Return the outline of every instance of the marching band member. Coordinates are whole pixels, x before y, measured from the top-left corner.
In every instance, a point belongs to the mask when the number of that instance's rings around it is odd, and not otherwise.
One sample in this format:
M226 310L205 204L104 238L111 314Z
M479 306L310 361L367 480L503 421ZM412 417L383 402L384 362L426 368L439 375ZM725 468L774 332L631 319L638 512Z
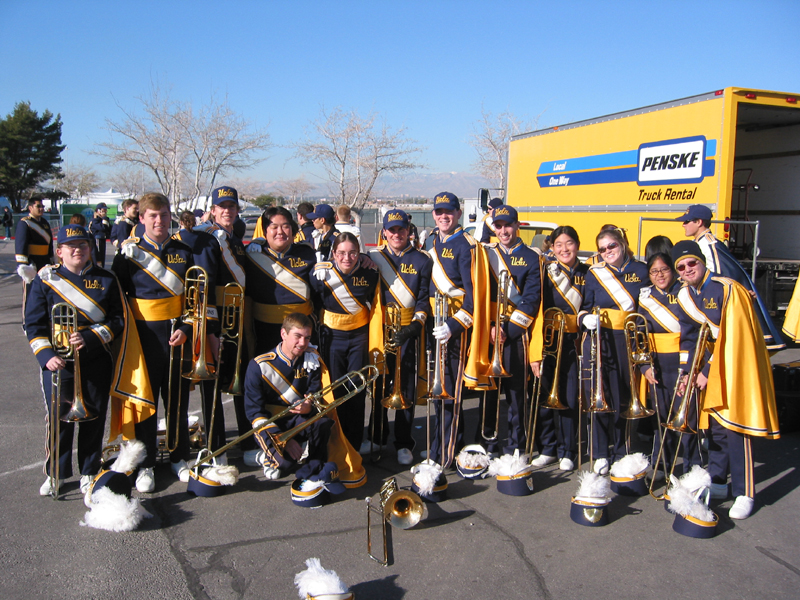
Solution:
M120 207L123 215L112 227L110 237L114 248L118 251L121 243L130 236L131 232L136 226L138 222L138 200L134 199L128 199L123 201Z
M308 202L302 202L298 204L296 211L297 221L299 229L294 238L294 243L305 243L313 247L314 243L313 234L316 229L312 220L308 219L306 216L314 211L314 206Z
M565 330L560 358L559 395L568 408L563 410L540 409L537 421L539 425L540 455L530 463L535 466L544 466L559 461L559 470L573 471L578 454L577 435L579 419L578 390L579 385L578 356L579 333L577 319L582 303L587 274L589 267L578 260L580 243L577 231L572 226L562 226L555 229L551 235L554 260L545 263L545 275L543 279L542 310L554 307L561 309L565 316ZM542 339L534 339L531 345L532 370L534 375L541 378L542 390L551 390L555 366L550 360L543 372L541 368Z
M229 283L239 284L245 290L245 276L247 260L247 254L242 240L233 234L233 226L238 216L239 209L237 189L227 186L221 186L212 191L211 198L212 204L211 211L212 219L194 228L212 235L218 247L217 271L215 275L217 312L222 319L224 288ZM238 369L244 369L247 363L247 354L243 345L241 365L236 365L237 349L233 344L226 344L223 350L222 364L216 399L212 398L215 386L215 380L202 381L201 392L203 403L203 413L207 431L211 419L212 409L215 405L213 439L209 439L209 447L212 452L226 444L224 411L221 400L222 389L230 384ZM251 429L250 422L245 413L242 394L233 396L239 436ZM256 444L250 437L241 442L241 451L253 453L256 449ZM228 464L224 454L217 458L217 464ZM244 344L244 339L239 339L238 344ZM239 313L239 318L243 318L243 310ZM233 326L238 329L238 322Z
M288 210L282 207L269 207L261 218L265 238L254 239L248 247L247 282L248 312L252 314L255 339L254 355L260 355L272 349L280 340L281 325L286 315L295 312L311 315L313 311L310 282L311 274L316 263L315 251L306 244L292 243L293 238L297 232L297 226Z
M99 470L112 370L111 344L124 327L124 303L117 280L112 273L94 265L91 259L90 238L83 226L67 225L58 231L56 254L62 263L57 266L45 265L33 280L26 307L27 338L42 370L41 381L47 407L47 440L51 439L50 430L55 424L50 422L52 397L52 377L56 371L62 370L61 404L72 403L75 390L74 363L65 361L55 350L51 338L51 310L55 304L66 302L76 307L78 331L71 334L69 339L80 365L82 400L89 412L98 416L94 419L80 422L78 434L78 459L81 491L85 492ZM74 422L61 422L58 448L59 478L69 478L72 474L72 447ZM48 477L38 492L44 496L52 493L48 457L44 470Z
M498 378L498 388L502 387L508 406L508 417L507 440L502 449L504 454L513 454L516 449L524 453L526 445L525 426L525 406L528 383L528 349L532 328L539 312L541 295L541 279L539 255L518 238L519 222L517 211L513 207L501 205L494 208L492 225L499 243L487 245L486 250L491 276L490 298L495 302L498 296L497 287L501 273L507 272L510 278L506 293L508 308L508 321L502 324L493 323L490 334L492 343L498 343L498 337L504 341L502 361L512 377ZM487 451L496 453L498 442L488 442ZM486 396L495 392L485 392L483 402L487 401ZM486 407L487 416L492 412ZM494 427L499 431L499 422ZM492 310L490 314L494 315L497 310Z
M49 223L44 217L44 206L42 200L35 200L31 199L28 203L29 215L19 220L15 232L15 257L17 265L17 273L24 281L22 306L23 322L23 330L25 327L26 301L32 281L41 268L53 262L52 234Z
M603 370L602 381L606 400L615 413L595 415L597 426L595 431L593 452L595 459L593 467L596 473L605 474L609 467L609 460L613 462L625 455L625 432L626 420L621 417L631 397L629 363L625 339L624 322L627 315L637 310L640 289L646 284L648 275L646 265L631 258L622 232L617 229L604 229L597 236L598 254L602 261L591 266L587 274L583 301L578 322L590 331L600 328L600 348ZM596 306L600 309L600 318L591 313ZM583 356L589 356L587 339Z
M435 401L435 419L432 425L431 456L427 458L448 467L463 444L463 419L461 399L462 387L465 383L471 388L485 388L490 385L485 374L489 366L488 357L489 333L487 290L488 268L483 247L463 231L459 223L462 213L459 200L453 193L443 192L435 196L432 214L438 230L429 238L433 263L430 293L432 306L437 290L445 296L449 307L445 323L439 326L430 325L428 333L431 347L436 343L446 343L443 379L444 389L454 400ZM446 439L442 439L442 424Z
M90 235L94 240L94 245L93 256L95 263L104 268L106 250L106 241L110 235L111 231L111 224L107 216L107 205L104 203L99 203L95 208L94 215L88 226L88 231Z
M386 240L386 245L369 252L369 256L378 266L380 274L380 292L371 323L370 346L382 353L384 349L384 328L386 307L393 303L399 307L401 329L397 336L401 361L402 380L398 385L403 396L412 403L410 408L396 411L394 423L395 444L398 462L403 466L413 463L413 446L412 429L420 371L421 334L430 311L429 292L432 264L430 257L414 247L409 234L410 219L403 210L392 209L384 215L382 232ZM360 450L362 454L370 452L373 443L383 447L388 439L389 431L387 410L380 403L381 398L375 398L375 406L379 415L371 414L371 421L381 417L383 437L365 441ZM394 381L397 354L391 352L384 354L385 362L384 375L378 381L377 389L391 390L399 383ZM376 421L371 428L378 437L379 427Z
M690 205L685 213L674 220L682 222L686 236L692 238L700 247L704 256L707 270L719 275L736 281L746 288L756 304L756 311L768 350L774 352L785 348L786 346L773 322L766 307L757 292L750 277L741 265L733 256L725 245L716 238L709 229L713 215L712 211L705 205Z
M334 380L349 372L363 368L369 362L369 324L379 277L376 270L363 266L359 251L358 240L350 232L337 235L331 247L333 262L317 262L311 281L312 288L320 298L322 308L320 322L320 342L323 358ZM361 392L337 409L342 429L349 443L355 448L360 448L363 436L365 409L365 392Z
M496 197L490 200L488 204L488 210L476 228L474 238L484 244L487 244L491 242L494 237L496 241L494 224L493 223L493 219L496 209L503 205L503 200Z
M712 353L697 378L696 386L705 392L700 408L699 427L706 430L709 442L709 458L708 471L712 479L711 498L727 499L727 475L731 475L731 489L735 500L728 514L733 519L746 519L752 511L755 493L751 436L778 439L779 434L773 382L769 355L757 316L746 288L731 279L715 276L705 267L705 257L700 245L692 241L681 241L672 249L672 257L684 283L678 295L679 301L686 313L700 325L707 324L714 342ZM681 348L689 353L688 364L692 363L695 343L681 335Z
M316 206L314 212L306 214L306 218L312 221L316 230L313 235L314 239L314 243L318 261L326 261L330 260L331 249L333 242L340 232L335 226L335 211L328 205L322 204Z
M181 347L192 334L192 325L180 321L183 311L186 271L197 262L193 249L177 235L170 236L170 203L164 194L148 193L139 200L140 222L145 229L140 237L131 237L122 243L112 267L126 296L136 327L126 339L126 347L120 355L112 396L111 440L120 432L125 439L140 439L145 445L148 455L140 466L136 481L137 491L152 492L155 487L153 470L157 455L157 402L159 395L166 408L170 407L168 418L172 425L166 435L167 445L176 444L175 450L170 453L172 470L183 482L188 481L189 471L186 461L189 455L188 412L189 384L180 385ZM216 264L203 264L209 276L208 295L208 313L215 318L208 320L210 338L218 332L213 290ZM170 398L170 357L173 350L175 354ZM178 439L173 440L176 418Z
M657 417L662 424L670 418L669 411L680 368L686 369L687 352L681 352L681 329L693 326L693 321L688 317L678 301L678 294L682 283L677 279L670 255L655 252L648 260L647 264L651 285L641 288L639 298L639 312L645 317L650 335L651 354L653 362L653 369L643 364L641 368L646 381L655 387L657 410ZM696 435L681 435L683 454L683 473L688 473L694 465L702 465ZM654 444L661 445L660 435L664 435L664 455L666 459L666 474L671 470L671 461L676 455L676 445L679 434L666 428L658 427ZM689 420L692 428L696 429L696 415L693 404L689 404ZM651 464L654 471L662 466ZM652 460L657 459L654 452Z

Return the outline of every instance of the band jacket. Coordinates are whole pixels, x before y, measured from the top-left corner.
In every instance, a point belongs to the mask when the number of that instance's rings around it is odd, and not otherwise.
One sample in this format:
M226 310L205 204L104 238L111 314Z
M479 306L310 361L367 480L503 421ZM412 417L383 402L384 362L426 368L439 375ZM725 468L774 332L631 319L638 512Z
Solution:
M217 242L219 249L217 260L216 283L216 300L217 306L222 306L223 287L230 283L238 283L245 290L246 270L248 261L245 246L241 240L214 223L209 223L197 227L196 230L203 231L211 235Z
M578 319L580 324L584 316L590 313L594 307L599 307L601 311L600 326L616 330L622 330L625 317L630 313L637 311L640 289L648 284L649 276L646 264L627 258L619 269L605 262L600 262L591 266L586 276L586 281L582 306Z
M541 276L539 255L517 238L511 248L507 249L499 243L489 244L486 249L491 274L490 289L491 306L490 317L496 314L496 302L498 295L498 282L502 272L509 272L511 279L507 292L508 308L507 313L508 321L503 328L509 339L516 340L532 327L540 309L541 291Z
M690 330L696 331L697 327L695 322L688 316L679 301L678 294L683 284L676 278L667 290L662 291L655 285L646 286L640 290L639 303L639 311L646 319L650 336L650 343L654 352L659 354L670 353L680 353L680 364L685 365L688 360L688 352L682 349L681 332L686 330L687 344L691 343L697 337L689 334ZM643 372L647 366L643 365Z
M172 236L191 246L195 266L203 268L208 278L208 306L213 307L217 306L216 289L219 264L221 260L221 254L219 242L211 233L200 228L196 228L192 230L182 229ZM210 323L209 328L209 333L218 333L219 329L216 310L210 310L208 315Z
M563 311L565 318L565 333L570 334L578 334L577 317L583 302L584 291L586 283L586 275L589 270L589 266L577 260L572 269L553 257L545 260L543 266L542 313L550 308L558 308ZM540 361L542 357L543 340L541 335L534 335L531 339L529 354L531 361Z
M96 239L100 240L104 240L108 238L112 229L110 221L107 217L94 216L90 222L89 221L88 230L89 234Z
M48 361L56 355L51 342L51 310L55 304L66 302L77 308L77 325L85 346L79 351L83 361L98 351L109 351L111 343L123 329L125 320L124 303L116 277L109 271L93 265L90 261L80 274L74 274L62 265L43 267L33 281L26 305L26 333L30 345L40 365L44 369Z
M264 245L260 253L248 253L245 267L247 283L246 294L252 306L252 313L255 320L267 323L278 324L282 323L285 316L293 312L298 312L309 315L314 311L311 298L310 277L316 263L316 254L310 246L303 244L293 244L283 253L279 253Z
M769 355L751 298L746 289L731 279L713 276L709 271L697 287L684 285L678 295L680 304L688 316L699 325L707 322L714 342L713 351L703 370L709 380L702 400L698 426L703 429L709 428L709 414L726 428L748 435L778 439L779 431L773 379ZM688 352L690 364L693 358L694 347L684 346L682 329L681 347Z
M314 238L316 250L319 253L321 262L330 260L331 249L334 239L340 234L339 230L335 227L319 237Z
M294 238L294 243L304 243L313 247L314 245L314 239L313 234L316 229L312 223L305 223L301 225L297 233Z
M714 274L735 280L755 295L756 311L768 350L776 351L786 347L777 328L774 324L769 313L748 274L724 244L715 238L711 231L706 230L695 240L698 244L706 259L706 268Z
M343 273L331 262L319 262L315 267L315 272L310 279L312 288L321 300L321 324L338 331L351 331L366 326L369 322L375 300L376 290L380 276L377 271L362 266L358 264L347 274Z
M25 265L32 264L38 269L53 262L53 254L52 235L49 223L45 218L35 219L30 215L23 218L18 222L15 233L15 255L16 263Z
M132 230L136 227L137 223L123 216L119 221L112 226L111 231L110 238L114 246L118 248L121 243L130 236Z
M453 233L442 240L441 233L431 234L432 239L430 254L433 260L432 278L430 289L431 302L433 307L435 292L439 291L447 296L450 316L445 321L453 336L459 335L471 328L472 334L466 366L464 370L464 383L471 388L492 388L493 382L485 375L489 366L489 304L486 300L489 294L489 269L484 248L458 226Z

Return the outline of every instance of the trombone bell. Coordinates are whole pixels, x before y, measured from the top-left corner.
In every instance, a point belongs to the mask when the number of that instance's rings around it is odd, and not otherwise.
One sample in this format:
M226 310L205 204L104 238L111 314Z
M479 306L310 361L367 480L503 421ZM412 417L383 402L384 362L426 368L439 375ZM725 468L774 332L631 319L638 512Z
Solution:
M408 490L399 490L396 479L392 477L384 483L379 493L380 501L380 507L372 507L371 498L367 498L368 555L374 560L384 566L388 566L388 552L386 528L387 521L392 527L403 529L409 529L421 521L425 513L425 506L420 497L415 492ZM381 516L383 547L383 559L373 554L371 548L371 515L374 511Z

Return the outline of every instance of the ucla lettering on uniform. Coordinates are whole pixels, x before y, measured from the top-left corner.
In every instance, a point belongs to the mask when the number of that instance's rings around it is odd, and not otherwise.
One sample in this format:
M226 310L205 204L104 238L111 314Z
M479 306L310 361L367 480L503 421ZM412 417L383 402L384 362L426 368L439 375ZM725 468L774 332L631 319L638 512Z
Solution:
M304 267L308 265L308 263L302 259L293 257L289 257L289 261L292 268L300 268Z
M403 216L398 213L390 212L387 217L388 222L389 221L403 221Z
M580 286L584 286L585 284L585 277L583 276L575 276L574 280L575 284L576 285Z
M444 248L442 254L442 258L454 259L454 257L453 250L449 248Z
M707 299L709 298L703 298L703 304L705 309L713 310L719 308L717 304L713 298Z
M353 286L362 287L367 287L370 285L365 277L354 277L352 281Z
M504 208L497 210L495 213L495 218L497 218L501 216L509 216L510 214L508 210L505 208Z
M218 197L235 197L235 192L231 189L222 188L218 190Z
M83 236L84 234L85 233L81 230L76 228L68 228L66 234L68 237Z
M100 282L101 281L95 280L90 280L86 279L85 281L84 279L85 288L88 289L92 289L103 290L105 289Z
M511 260L511 265L514 266L527 266L527 264L523 257L512 257Z
M678 304L678 297L675 295L671 294L667 294L667 299L668 297L669 304Z
M643 281L634 273L628 273L630 274L625 274L625 275L624 279L626 283L637 283Z
M182 257L178 255L173 255L169 254L166 256L168 264L181 264L186 263L186 260Z
M401 272L405 274L418 274L418 273L411 264L402 263L401 266Z
M304 378L308 376L308 373L306 369L301 367L295 370L294 377L296 379L300 379Z

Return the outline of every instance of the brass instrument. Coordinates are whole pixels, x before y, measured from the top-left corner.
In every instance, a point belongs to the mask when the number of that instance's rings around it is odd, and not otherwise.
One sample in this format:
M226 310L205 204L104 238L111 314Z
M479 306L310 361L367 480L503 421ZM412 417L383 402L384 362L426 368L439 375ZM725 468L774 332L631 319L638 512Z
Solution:
M418 494L409 490L399 490L396 479L392 477L383 484L379 492L380 502L380 507L373 507L370 496L366 498L367 508L368 556L385 567L389 564L386 526L387 522L400 529L408 529L416 525L424 516L425 506ZM383 550L383 560L371 552L371 516L373 512L379 514L382 526Z
M566 318L563 310L553 306L545 311L543 317L543 338L542 359L540 367L540 377L534 379L534 390L528 420L527 436L525 453L529 456L532 454L542 390L542 378L547 357L555 359L555 364L551 388L545 402L542 406L547 409L556 410L564 410L570 408L560 401L559 387L562 349L564 336L566 329Z
M376 389L377 383L377 378L372 384L368 392L368 398L371 409L371 417L369 438L370 444L370 461L377 462L381 460L382 456L383 426L383 412L378 410ZM381 360L379 350L373 350L373 356L372 363L383 375L382 386L385 392L385 358ZM380 434L378 438L382 442L378 444L374 444L376 424L376 419L380 419ZM377 446L377 456L374 455Z
M598 324L596 329L589 332L591 341L590 354L590 367L591 371L590 384L590 394L588 399L588 405L582 408L583 412L596 413L603 413L614 412L605 399L602 375L602 362L600 328L600 307L595 307L591 313L598 318Z
M192 360L190 369L181 373L182 377L189 379L193 382L217 378L217 372L215 366L209 367L207 363L207 322L209 283L209 278L205 269L196 265L187 269L185 277L185 302L182 317L183 323L192 324L193 332L191 343L192 353Z
M495 338L492 357L486 376L498 379L497 384L497 393L496 410L494 431L492 435L486 435L487 408L489 397L489 392L484 392L482 406L480 434L486 442L495 442L498 437L498 433L500 417L500 405L501 387L500 378L506 378L511 376L503 366L503 350L504 342L502 338L502 324L508 321L508 287L510 283L510 276L508 271L502 271L498 277L495 319Z
M431 399L449 400L454 398L444 389L444 368L446 357L447 345L447 341L441 342L434 339L433 342L435 347L433 371L433 380L429 379L431 383L428 395ZM434 328L441 326L446 324L449 308L446 295L436 290L434 298Z
M340 405L362 391L378 377L378 369L373 365L368 365L360 370L349 372L319 391L299 399L262 423L211 453L205 454L195 462L194 468L211 461L245 439L253 435L267 426L285 417L293 410L308 400L312 402L319 412L303 423L286 432L277 435L269 434L276 449L282 455L286 444L290 439ZM344 396L337 398L330 404L324 404L324 397L340 387L344 387L347 391Z
M54 304L51 310L51 343L56 354L66 362L72 361L74 382L73 398L69 408L64 415L61 410L62 369L55 370L51 378L50 439L50 464L51 494L54 499L58 500L60 473L59 454L60 422L80 422L93 420L98 416L90 411L86 405L82 388L79 351L73 347L69 340L72 334L78 332L77 311L76 307L66 302Z
M620 415L623 419L633 420L648 417L654 415L655 411L646 407L646 397L644 402L639 398L638 387L637 367L641 365L647 365L653 370L652 353L650 348L649 333L647 322L644 316L639 313L632 313L625 317L624 326L625 338L629 370L629 376L631 392L631 398L628 409Z
M392 303L386 307L387 320L385 337L386 341L384 345L384 355L389 354L395 354L395 365L392 394L382 399L381 403L384 408L395 410L405 410L413 407L413 401L404 397L401 390L401 344L396 340L401 328L400 307L396 304Z
M683 371L679 369L679 375L673 393L666 421L660 424L665 429L662 433L660 448L654 466L662 460L664 446L667 429L679 433L674 457L668 475L665 468L665 484L668 489L680 451L683 434L695 435L697 431L689 424L689 405L693 396L697 399L698 392L695 388L696 379L701 370L705 350L710 334L710 329L707 323L703 323L699 332L692 363L687 373L687 379L682 399L674 415L675 402L680 392L681 382ZM658 500L664 500L664 495L657 496L652 492L655 479L654 475L649 487L650 494Z

